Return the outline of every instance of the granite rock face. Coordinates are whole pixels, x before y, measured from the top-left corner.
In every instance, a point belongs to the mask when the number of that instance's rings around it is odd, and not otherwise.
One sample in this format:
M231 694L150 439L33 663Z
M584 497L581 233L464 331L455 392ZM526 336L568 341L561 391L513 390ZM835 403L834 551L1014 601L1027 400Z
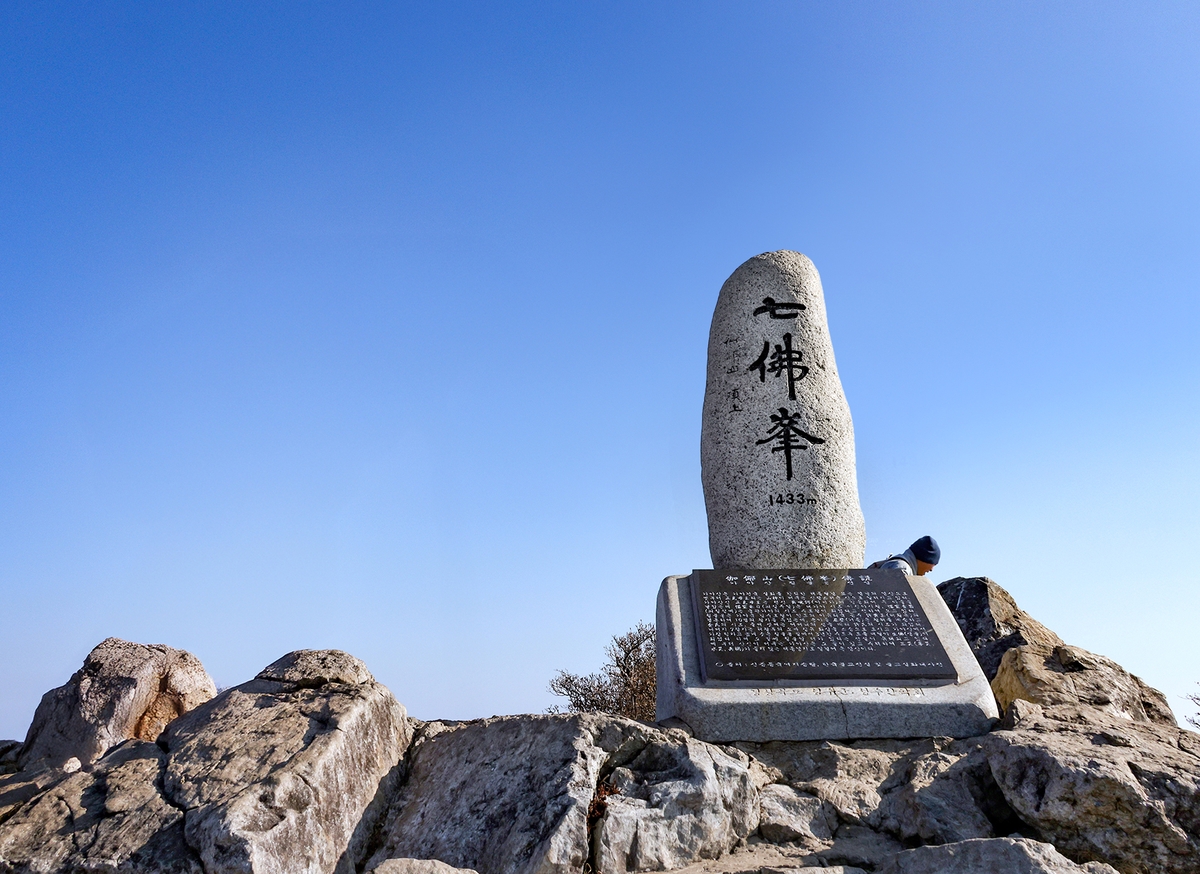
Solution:
M1200 871L1200 736L1175 727L1130 720L1095 708L1063 705L1049 708L1032 708L1009 729L997 731L981 740L991 771L1006 801L1021 821L1075 861L1103 861L1123 872L1162 872L1172 874Z
M588 811L608 748L618 749L627 741L627 731L620 723L605 733L603 722L592 716L533 716L500 718L462 724L431 722L418 728L409 755L407 781L391 803L381 832L382 836L367 865L380 867L392 858L428 858L487 874L506 872L580 872L587 859Z
M593 831L595 870L602 874L678 869L701 859L718 859L758 828L760 812L758 791L766 773L755 770L749 757L740 751L703 743L676 731L645 733L636 739L644 745L627 763L615 768L606 783L618 791L607 799L606 810Z
M0 774L10 773L18 768L18 757L22 746L22 742L14 740L0 740Z
M1172 727L1176 725L1175 717L1164 695L1151 687L1110 659L1064 644L1051 647L1029 644L1006 651L991 686L1000 706L1004 709L1015 700L1022 699L1041 705L1080 704L1098 708L1118 717Z
M781 843L813 840L818 841L830 840L838 824L836 811L826 802L814 795L800 791L785 784L774 783L763 788L759 796L760 814L759 832L764 839L773 843Z
M760 745L738 745L759 761L781 773L779 783L816 798L835 816L828 821L829 829L846 837L843 827L858 828L884 835L898 847L906 843L947 843L976 838L990 838L1019 826L992 777L977 738L959 741L931 739L919 741L857 741L845 744L829 742L776 742ZM858 855L858 862L875 862ZM772 838L765 829L762 837ZM852 857L844 860L857 865Z
M746 755L697 742L678 731L663 731L627 719L587 714L572 716L515 716L464 723L427 723L418 732L410 754L407 784L396 796L383 827L381 844L367 863L380 868L390 858L433 858L484 874L578 874L587 863L600 873L678 868L701 858L717 858L757 828L757 782L762 779Z
M195 874L222 872L351 872L365 851L366 841L394 781L410 737L404 710L385 688L374 681L360 661L344 653L299 651L279 660L252 681L229 690L172 722L155 744L131 739L99 758L91 769L40 767L0 777L0 872L177 872Z
M134 740L115 749L100 760L92 772L58 773L58 778L27 803L14 805L0 827L0 871L27 874L38 872L99 872L116 871L140 874L205 874L199 857L184 839L184 811L166 798L160 788L167 757L155 744Z
M195 655L163 645L143 645L109 637L90 652L80 670L65 684L44 694L17 759L21 769L39 766L58 767L75 758L86 768L102 756L107 750L131 738L153 742L171 721L212 698L216 693L215 685Z
M993 839L975 839L947 845L919 847L898 853L877 870L876 874L981 874L987 872L1010 874L1117 874L1116 870L1107 864L1092 862L1079 866L1055 850L1052 845L1024 838L997 838Z
M370 870L367 874L478 874L470 869L460 869L439 861L430 859L391 859Z
M819 274L810 260L797 252L779 251L759 255L742 264L721 287L710 330L701 444L702 478L708 515L710 548L714 568L843 568L863 566L866 531L858 497L853 425L836 367Z
M994 679L1004 654L1012 648L1028 644L1036 644L1051 647L1064 643L1056 634L1019 608L1009 593L990 579L983 577L957 577L938 585L937 589L949 607L989 681Z
M963 578L959 576L936 587L961 628L968 643L989 680L1001 711L1022 700L1045 706L1073 704L1099 708L1120 717L1172 727L1177 723L1165 696L1111 660L1064 643L1056 634L1021 610L1007 591L985 577Z
M184 834L208 871L243 871L314 874L344 870L365 844L373 813L370 807L405 752L410 738L405 711L386 688L376 682L360 660L339 651L298 651L278 660L249 682L228 690L212 701L173 723L160 741L169 758L163 777L164 790L174 803L187 811Z
M1024 872L1032 874L1194 874L1200 870L1200 735L1093 700L1076 688L1070 703L1039 704L1017 697L996 729L977 737L718 744L699 741L686 732L603 714L516 716L464 722L409 723L402 708L359 660L338 651L297 651L177 719L152 743L133 738L116 745L86 767L75 757L53 767L44 762L0 776L0 874L231 874L235 872L366 874L627 874L668 869L693 874ZM1034 643L1009 648L1005 661Z

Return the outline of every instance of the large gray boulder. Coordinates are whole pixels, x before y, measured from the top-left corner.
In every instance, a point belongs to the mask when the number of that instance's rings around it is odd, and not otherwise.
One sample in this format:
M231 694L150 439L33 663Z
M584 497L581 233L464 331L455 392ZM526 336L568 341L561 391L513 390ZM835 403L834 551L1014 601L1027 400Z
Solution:
M17 770L18 766L17 760L22 746L22 742L14 740L0 740L0 775L8 773Z
M834 817L825 821L832 832L859 843L870 836L852 829L865 829L901 844L942 843L997 836L1020 825L997 788L978 739L932 739L917 741L878 741L739 744L763 765L779 772L779 783L819 800ZM860 854L845 856L845 850L826 843L824 857L871 862L878 861ZM759 828L762 838L777 842L781 836L766 828ZM763 790L764 801L780 790L772 785ZM763 823L771 822L764 803Z
M937 586L939 592L951 611L989 681L995 677L1004 654L1010 649L1027 644L1036 644L1052 647L1064 643L1056 634L1019 608L1009 593L987 577L956 577Z
M897 853L876 870L876 874L1094 874L1119 874L1116 870L1107 864L1091 862L1079 866L1058 852L1052 845L1024 838L1006 838L974 839L948 845L924 846Z
M90 652L81 668L64 685L46 693L39 704L16 762L20 768L59 767L75 758L86 769L111 748L132 738L153 742L171 721L214 697L217 688L197 658L190 653L162 645L145 645L108 637Z
M1051 647L1028 643L1006 651L991 685L1001 710L1005 709L1015 700L1023 700L1046 706L1078 704L1097 708L1117 717L1171 727L1176 727L1176 719L1164 695L1111 660L1079 648L1061 644Z
M366 873L369 874L478 874L470 869L459 869L436 860L416 859L405 858L388 860Z
M152 874L228 874L232 872L424 874L619 874L686 869L687 874L798 874L806 869L883 874L989 871L1041 874L1193 874L1200 869L1200 735L1102 706L1042 705L1015 698L998 730L976 738L745 743L729 746L700 742L686 732L601 714L525 716L421 724L414 736L403 709L356 658L337 651L298 651L281 659L247 682L176 718L154 743L128 739L85 767L77 760L0 775L0 874ZM1002 662L1029 646L1010 647Z
M228 690L208 704L173 723L160 741L169 757L163 779L164 790L174 804L186 810L185 833L189 845L195 848L208 872L255 872L259 874L318 874L353 870L398 763L411 740L405 710L384 686L376 682L362 661L340 651L298 651L278 660L249 682Z
M595 714L567 716L514 716L463 723L428 723L419 730L409 756L408 776L389 813L380 845L366 867L381 867L389 858L428 858L487 874L579 874L586 865L603 874L677 868L704 858L718 858L757 828L757 788L763 779L745 754L704 744L676 730L663 731L631 720Z
M987 577L957 577L939 585L937 589L949 607L989 681L1002 713L1017 699L1045 706L1073 704L1095 707L1125 718L1175 727L1176 720L1165 696L1111 660L1064 643L1057 635L1019 608L1009 593Z
M807 792L803 792L785 784L773 783L764 787L759 794L759 832L763 839L773 843L817 843L831 840L838 825L837 813L830 804Z
M358 659L337 651L298 651L275 662L251 681L229 690L172 722L155 744L130 740L98 759L90 770L47 767L0 777L0 872L142 872L296 874L350 874L365 855L368 839L396 781L410 734L404 710Z
M162 793L161 783L167 757L155 744L133 740L109 752L91 771L57 772L57 779L26 803L13 805L0 826L0 871L10 874L121 872L125 874L206 874L198 856L184 838L184 811ZM48 769L40 769L42 775L53 773Z
M430 722L418 728L407 761L407 780L389 808L380 843L366 866L380 868L391 858L432 859L485 874L580 872L588 858L588 811L608 748L618 748L627 738L620 726L605 734L602 720L595 717L532 716L499 718L465 723Z
M625 764L615 767L606 783L617 791L607 799L606 810L593 832L595 870L600 874L668 870L682 867L702 859L718 859L758 828L760 811L758 790L768 775L739 750L703 743L678 732L634 732L635 742L645 745Z
M1007 803L1023 821L1064 854L1078 862L1104 861L1124 872L1161 872L1165 874L1193 874L1200 869L1200 736L1178 728L1130 720L1094 708L1062 705L1053 708L1027 707L1019 721L1008 717L1012 727L981 739L991 771Z
M865 525L858 498L853 426L847 401L838 375L819 274L810 260L797 252L781 251L760 254L741 265L721 287L710 330L701 442L702 479L708 516L710 548L714 568L861 568L865 550Z

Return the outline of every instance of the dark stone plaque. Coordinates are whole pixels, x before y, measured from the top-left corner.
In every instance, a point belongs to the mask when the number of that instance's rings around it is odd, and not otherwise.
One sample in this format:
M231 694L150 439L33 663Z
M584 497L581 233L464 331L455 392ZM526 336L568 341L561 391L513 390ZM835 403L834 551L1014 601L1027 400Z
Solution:
M718 679L956 679L956 671L904 574L896 570L751 570L733 571L693 570L690 583L703 680Z

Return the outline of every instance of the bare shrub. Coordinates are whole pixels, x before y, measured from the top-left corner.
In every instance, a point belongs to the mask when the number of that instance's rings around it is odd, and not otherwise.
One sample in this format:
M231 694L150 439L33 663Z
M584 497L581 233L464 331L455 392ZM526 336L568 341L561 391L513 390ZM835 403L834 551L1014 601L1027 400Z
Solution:
M1186 721L1193 727L1200 730L1200 709L1199 709L1195 715L1185 717ZM1193 694L1186 696L1189 701L1198 708L1200 707L1200 694Z
M607 660L598 674L578 675L560 670L549 684L549 691L568 700L565 712L604 712L649 722L655 721L656 671L655 627L640 621L635 628L624 634L614 636L605 651ZM558 707L552 707L550 712L561 712Z

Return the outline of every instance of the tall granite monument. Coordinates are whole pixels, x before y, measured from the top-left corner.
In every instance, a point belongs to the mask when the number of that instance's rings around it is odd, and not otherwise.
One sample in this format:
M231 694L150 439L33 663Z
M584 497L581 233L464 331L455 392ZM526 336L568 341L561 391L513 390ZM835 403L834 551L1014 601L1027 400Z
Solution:
M657 606L657 716L660 721L679 720L703 740L719 742L977 735L998 715L991 688L939 593L925 578L864 567L865 527L858 499L853 426L835 362L819 275L811 260L794 251L760 254L741 265L720 289L711 327L701 443L702 470L713 568L664 580Z
M710 331L701 442L702 477L707 509L713 568L820 568L859 567L864 563L865 527L858 496L853 425L837 370L819 274L810 259L796 252L782 251L759 255L743 263L721 287Z

